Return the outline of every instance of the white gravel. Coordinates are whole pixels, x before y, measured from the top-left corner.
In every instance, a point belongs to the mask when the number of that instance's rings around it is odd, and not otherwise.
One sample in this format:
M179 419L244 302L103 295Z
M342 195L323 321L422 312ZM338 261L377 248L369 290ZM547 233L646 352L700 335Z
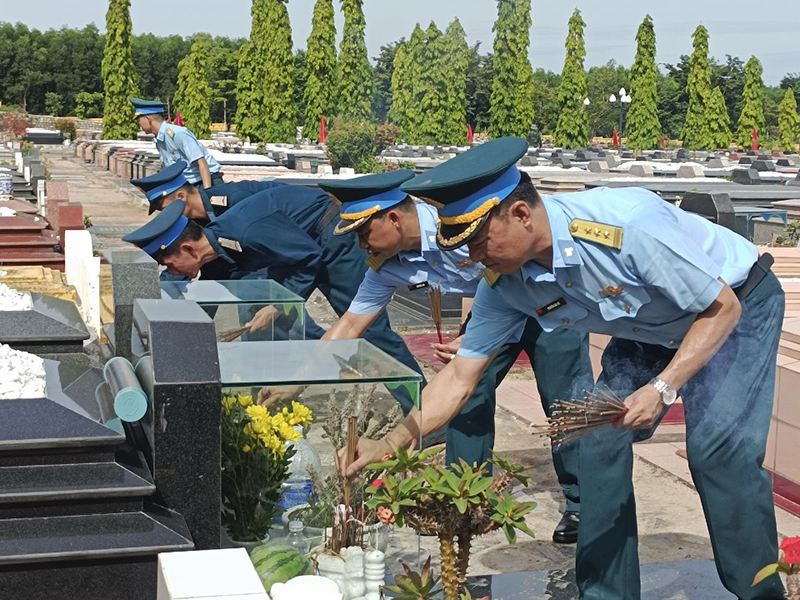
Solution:
M0 206L0 217L12 217L17 215L16 211L8 207L2 206Z
M46 396L46 376L43 359L35 355L12 349L9 345L0 344L0 400L27 398L40 398Z
M30 310L33 306L31 294L27 292L20 292L12 288L5 284L0 283L0 311L7 311Z

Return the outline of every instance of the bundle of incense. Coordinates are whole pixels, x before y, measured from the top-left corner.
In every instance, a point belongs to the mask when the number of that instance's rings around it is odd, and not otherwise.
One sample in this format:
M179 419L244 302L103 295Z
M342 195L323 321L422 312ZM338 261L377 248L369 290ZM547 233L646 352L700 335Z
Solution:
M221 342L231 342L237 339L245 333L249 332L250 328L248 325L220 332L217 336L217 340Z
M548 426L540 429L537 433L549 436L553 444L558 445L568 443L596 430L609 425L618 419L627 412L627 408L623 401L610 390L599 388L591 392L587 392L583 399L577 400L558 400L554 402L551 416L548 420Z
M440 344L443 344L442 327L442 311L441 306L442 302L441 289L436 285L432 285L428 290L428 296L432 318L434 322Z

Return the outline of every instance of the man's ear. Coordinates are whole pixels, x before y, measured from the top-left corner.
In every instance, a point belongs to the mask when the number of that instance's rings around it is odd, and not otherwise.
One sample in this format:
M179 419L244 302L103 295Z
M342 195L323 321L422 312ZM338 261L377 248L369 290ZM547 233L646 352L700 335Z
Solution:
M528 226L532 220L532 214L531 207L523 200L518 200L510 207L509 212L511 216L520 220L524 226Z

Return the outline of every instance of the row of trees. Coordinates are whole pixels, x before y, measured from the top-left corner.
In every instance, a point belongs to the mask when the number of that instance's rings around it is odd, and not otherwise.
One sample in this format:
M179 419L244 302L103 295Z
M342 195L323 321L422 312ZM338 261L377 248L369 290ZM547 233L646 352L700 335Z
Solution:
M346 20L337 53L333 0L316 0L312 28L305 50L293 51L286 0L252 0L251 36L244 41L199 34L189 39L131 34L129 0L109 0L105 41L92 24L81 30L62 29L41 33L21 25L0 24L0 100L25 106L32 112L69 113L84 116L99 115L105 98L108 136L128 137L135 127L128 118L129 107L113 99L124 94L161 99L180 109L185 122L203 137L210 121L234 120L242 134L261 140L292 140L297 124L305 124L305 134L313 139L319 135L319 116L381 122L387 119L403 128L405 140L416 142L463 143L467 124L494 135L525 135L532 122L562 146L584 146L590 136L610 136L621 110L607 102L608 95L624 86L632 96L626 131L630 146L654 147L662 136L681 139L690 147L722 147L724 138L746 146L753 129L778 137L785 147L798 135L794 93L800 91L800 74L788 74L778 87L764 87L756 58L744 63L731 55L721 64L708 56L708 32L701 26L693 33L693 53L659 71L655 62L656 41L653 20L647 15L636 34L637 54L631 70L612 62L585 70L584 21L577 9L570 19L563 73L532 69L527 57L531 11L530 0L499 0L493 53L481 54L479 43L468 48L461 25L456 18L443 33L433 22L424 30L418 25L408 38L385 45L371 65L364 42L363 0L339 0Z

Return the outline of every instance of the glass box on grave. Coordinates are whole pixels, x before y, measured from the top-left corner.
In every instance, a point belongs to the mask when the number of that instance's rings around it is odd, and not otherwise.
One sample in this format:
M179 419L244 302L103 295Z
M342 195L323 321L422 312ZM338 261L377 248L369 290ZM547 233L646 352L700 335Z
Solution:
M250 397L256 403L268 406L272 415L282 411L284 406L294 412L297 402L311 410L311 424L303 429L303 438L311 448L313 470L321 469L305 482L311 485L299 494L295 493L304 483L291 481L298 474L291 468L290 480L284 486L282 524L286 527L291 520L302 520L312 548L331 542L336 533L333 526L335 508L344 502L344 485L335 468L336 448L347 447L348 427L355 428L358 435L376 438L384 437L413 405L419 407L422 376L365 340L316 340L272 342L235 342L218 344L223 397ZM351 486L350 517L360 520L364 547L380 550L386 554L386 565L399 565L401 561L416 567L420 561L420 537L409 528L388 528L377 520L375 512L366 506L369 495L366 490L382 473L365 471Z
M165 281L161 281L162 298L194 300L207 312L214 322L217 335L221 341L240 339L246 341L305 340L305 320L304 299L275 281L268 279L243 279L237 280ZM245 327L252 319L260 317L262 323L257 331L251 331Z

